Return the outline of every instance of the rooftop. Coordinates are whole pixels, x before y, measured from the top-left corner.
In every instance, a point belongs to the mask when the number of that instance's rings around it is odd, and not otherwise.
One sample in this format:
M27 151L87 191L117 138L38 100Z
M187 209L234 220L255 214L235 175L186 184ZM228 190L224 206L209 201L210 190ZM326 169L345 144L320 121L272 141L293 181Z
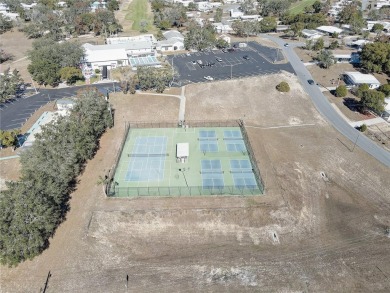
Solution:
M373 75L369 74L363 74L359 72L345 72L344 74L348 76L355 84L380 84L380 83Z

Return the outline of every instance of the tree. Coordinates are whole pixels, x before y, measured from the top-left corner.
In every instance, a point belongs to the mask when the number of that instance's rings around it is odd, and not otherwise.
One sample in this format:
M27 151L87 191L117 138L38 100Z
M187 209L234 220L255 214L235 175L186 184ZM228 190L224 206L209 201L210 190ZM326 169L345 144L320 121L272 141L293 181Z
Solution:
M289 84L286 82L283 81L277 85L276 88L278 91L283 92L289 92L290 90Z
M384 29L384 28L383 24L377 23L375 23L372 28L371 31L377 33L377 34L381 33Z
M143 90L155 89L158 92L163 92L168 85L172 82L173 78L172 71L167 68L158 68L142 67L137 68L137 76L140 88Z
M305 27L303 23L299 22L295 23L294 23L290 26L290 30L293 32L293 36L295 37L300 36L301 33L304 28Z
M93 157L98 147L98 140L107 128L112 126L112 117L110 113L110 107L107 102L97 91L89 90L79 94L76 105L72 110L69 117L60 117L53 122L42 127L42 132L37 134L33 146L22 154L20 161L22 166L21 177L19 181L6 183L7 189L3 191L0 198L0 263L13 266L28 259L32 259L49 246L49 238L54 235L55 229L65 218L68 208L69 195L74 189L77 177L83 168L85 161Z
M324 47L324 40L321 38L319 38L314 44L312 48L314 51L318 51L323 49Z
M335 93L336 97L345 97L348 93L347 87L345 85L341 85L336 88Z
M62 80L66 81L67 84L74 84L77 80L81 80L83 79L83 75L81 69L73 67L64 67L60 69L59 73L61 77Z
M221 22L222 18L223 12L222 8L218 7L216 10L214 17L214 21L217 22Z
M312 5L312 7L314 11L314 13L320 13L323 7L322 3L321 2L317 0L318 1L315 1Z
M140 31L141 33L145 33L147 32L148 22L145 20L141 20L140 25Z
M333 55L331 51L327 50L321 50L318 54L316 58L319 62L319 66L326 69L328 68L335 63Z
M288 9L290 5L290 3L289 1L281 0L270 0L266 2L263 9L262 14L266 16L272 15L276 16L280 16L284 14Z
M363 133L366 131L367 131L367 125L366 124L362 124L359 128L359 131Z
M10 130L6 131L0 130L0 146L10 147L11 146L15 146L15 145L17 141L17 135L20 134L20 130L18 129L13 129L15 130Z
M371 72L385 72L390 73L390 43L382 42L375 42L373 43L369 43L364 46L360 55L362 67Z
M196 11L197 10L197 6L194 2L190 2L188 5L188 10L191 11Z
M260 21L258 23L258 31L262 33L272 32L276 30L277 23L276 18L269 16L270 17L265 17Z
M216 39L216 34L213 26L209 23L207 23L202 27L195 23L191 23L189 27L189 31L185 36L184 45L187 50L191 49L200 50L213 47L215 43Z
M385 96L383 92L380 92L376 90L368 90L362 92L360 103L363 109L370 109L378 113L380 113L384 111L385 101Z
M13 28L13 24L12 20L8 17L0 13L0 34L5 33L7 31L11 30Z
M339 47L339 44L337 40L332 41L329 45L329 49L333 50Z
M252 34L256 32L257 28L256 23L251 21L241 21L237 20L233 22L232 27L232 28L239 37L247 37Z
M61 78L60 69L64 67L78 67L80 61L84 54L83 48L78 43L68 42L58 43L49 39L40 39L33 42L33 49L29 53L29 57L31 61L28 67L28 70L34 80L40 84L54 86L58 84Z
M108 1L107 5L107 9L111 11L115 11L119 10L119 2L116 0L111 0L109 1Z
M21 77L19 73L16 69L11 72L9 68L4 71L3 75L0 76L0 103L6 102L8 100L14 99L17 95L23 83L23 79Z
M386 97L390 97L390 84L383 84L385 85L381 85L378 89L380 91L384 93Z

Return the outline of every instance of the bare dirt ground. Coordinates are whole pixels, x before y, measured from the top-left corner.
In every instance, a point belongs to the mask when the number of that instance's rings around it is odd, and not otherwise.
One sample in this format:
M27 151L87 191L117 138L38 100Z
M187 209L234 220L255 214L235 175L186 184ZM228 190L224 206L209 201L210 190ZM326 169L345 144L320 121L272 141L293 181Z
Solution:
M71 209L65 222L59 227L48 248L42 255L15 268L1 268L1 292L38 292L45 284L47 273L51 272L47 292L390 292L390 239L384 235L384 227L390 223L390 170L359 149L351 152L342 144L351 145L321 118L295 78L287 74L186 86L186 120L209 120L245 118L247 128L266 186L266 195L247 197L168 198L106 199L101 186L96 185L97 178L112 166L124 128L124 120L171 120L177 118L178 104L177 98L136 96L114 97L110 99L116 110L116 124L101 139L100 149L94 158L88 163L70 203ZM290 93L280 94L273 87L281 80L288 80L292 89ZM129 279L126 290L126 274Z
M21 75L25 82L31 82L27 69L28 64L31 62L26 58L28 50L30 50L33 39L27 39L23 32L19 32L15 27L13 30L5 33L1 35L0 40L0 46L5 52L10 53L14 56L13 60L8 61L0 65L0 72L2 72L8 68L12 70L17 69Z

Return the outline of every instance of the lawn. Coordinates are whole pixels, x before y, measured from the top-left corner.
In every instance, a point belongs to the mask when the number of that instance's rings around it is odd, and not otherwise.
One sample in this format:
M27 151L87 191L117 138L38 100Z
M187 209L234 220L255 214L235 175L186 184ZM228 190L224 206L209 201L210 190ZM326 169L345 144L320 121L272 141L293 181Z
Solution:
M146 29L148 32L153 31L156 29L153 25L153 14L150 10L148 0L133 0L127 9L128 11L125 17L125 20L130 21L132 26L132 30L138 31L142 30L140 25L141 21L146 21L148 25L147 25Z
M291 4L291 5L288 11L292 14L294 15L300 13L304 11L305 7L310 6L317 0L302 0L297 2Z

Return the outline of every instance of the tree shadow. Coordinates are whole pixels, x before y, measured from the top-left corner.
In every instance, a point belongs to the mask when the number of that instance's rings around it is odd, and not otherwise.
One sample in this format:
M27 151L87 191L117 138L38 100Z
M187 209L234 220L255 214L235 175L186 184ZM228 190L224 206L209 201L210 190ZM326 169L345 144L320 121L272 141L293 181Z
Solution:
M360 112L361 110L361 106L359 101L354 98L350 97L345 97L343 100L343 104L350 110L354 112Z

